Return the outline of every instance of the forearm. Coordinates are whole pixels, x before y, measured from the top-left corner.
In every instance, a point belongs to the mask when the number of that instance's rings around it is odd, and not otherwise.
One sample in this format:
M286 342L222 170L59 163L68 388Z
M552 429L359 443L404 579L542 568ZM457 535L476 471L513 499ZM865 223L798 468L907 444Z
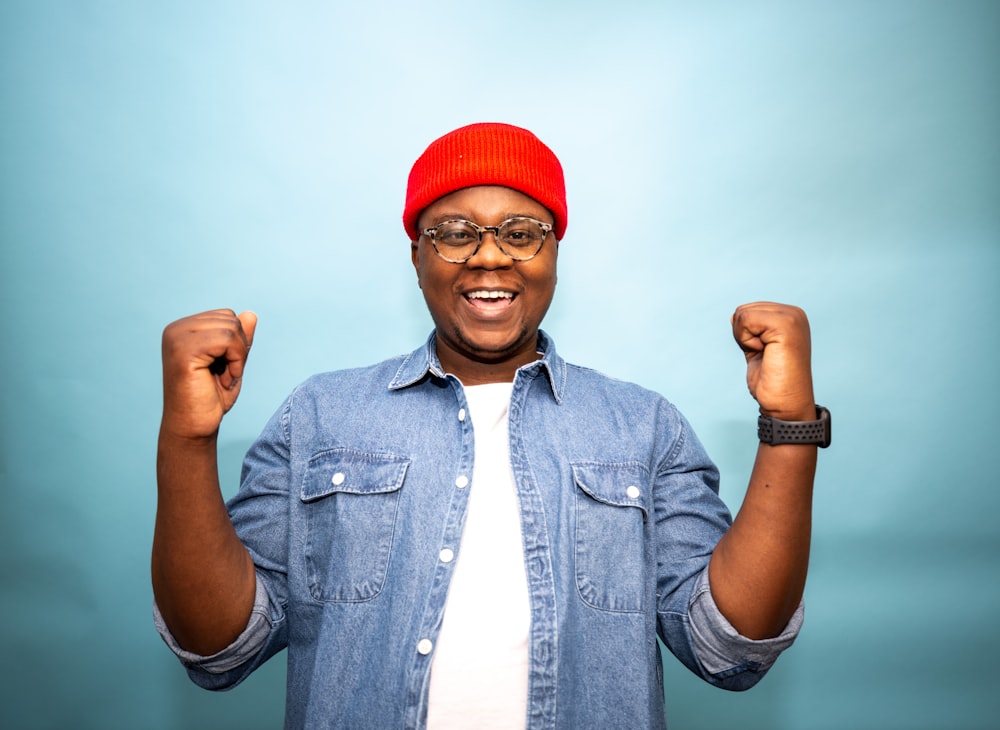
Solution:
M710 562L709 575L712 594L720 610L738 632L751 639L771 638L781 633L800 601L804 590L809 558L813 483L817 458L817 447L801 445L772 446L760 444L745 499L730 529L717 545Z
M239 539L230 520L219 488L215 439L189 439L172 436L161 428L157 460L158 499L151 567L154 595L163 618L180 645L192 652L209 656L230 644L246 626L253 604L255 585L254 567L248 552Z

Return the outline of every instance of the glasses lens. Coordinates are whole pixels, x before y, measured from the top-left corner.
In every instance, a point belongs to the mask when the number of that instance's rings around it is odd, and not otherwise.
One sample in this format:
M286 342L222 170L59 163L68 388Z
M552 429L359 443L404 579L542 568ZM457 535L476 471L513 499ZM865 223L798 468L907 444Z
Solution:
M472 256L479 243L479 233L466 221L449 221L437 226L433 239L437 250L441 256L450 261L463 261Z
M498 236L505 250L512 258L529 258L537 254L545 238L545 231L536 221L526 218L514 218L506 221L499 227Z

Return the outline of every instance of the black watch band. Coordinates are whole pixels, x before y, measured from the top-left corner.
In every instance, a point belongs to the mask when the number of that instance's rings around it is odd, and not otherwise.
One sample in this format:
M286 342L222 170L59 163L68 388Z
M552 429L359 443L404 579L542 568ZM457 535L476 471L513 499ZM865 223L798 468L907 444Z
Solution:
M816 445L823 449L831 444L831 421L830 412L825 407L817 405L816 410L817 419L813 421L785 421L762 415L758 417L758 437L761 442L773 445L785 444Z

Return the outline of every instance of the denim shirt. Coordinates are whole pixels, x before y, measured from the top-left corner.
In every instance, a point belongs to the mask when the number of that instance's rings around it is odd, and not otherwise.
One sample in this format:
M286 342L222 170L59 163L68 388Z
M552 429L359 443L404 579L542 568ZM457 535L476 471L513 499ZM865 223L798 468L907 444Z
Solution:
M423 728L425 723L430 670L454 562L439 557L447 547L461 560L461 536L473 471L474 433L461 382L441 369L432 336L414 353L366 368L317 375L296 389L270 421L245 458L240 491L229 503L231 519L257 566L257 597L248 627L232 645L213 657L200 657L180 649L156 612L157 627L198 685L211 689L229 689L278 651L288 648L286 728ZM510 460L517 491L530 604L528 728L665 727L662 669L657 635L682 663L714 685L739 691L754 685L799 633L801 605L781 637L758 642L741 637L720 614L708 590L707 567L713 548L730 524L730 514L718 496L718 472L682 415L661 395L561 360L547 335L539 334L540 359L521 368L515 375L509 413Z

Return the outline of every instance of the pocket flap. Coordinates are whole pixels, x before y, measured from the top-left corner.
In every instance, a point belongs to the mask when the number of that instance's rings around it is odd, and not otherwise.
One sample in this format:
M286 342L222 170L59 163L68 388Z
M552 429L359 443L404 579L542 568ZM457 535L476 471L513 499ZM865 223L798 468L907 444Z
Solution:
M337 493L346 493L362 495L388 493L401 488L410 459L386 453L368 452L345 448L337 448L315 454L308 463L301 491L301 501L310 502Z
M639 463L613 463L586 462L571 464L575 482L581 490L597 501L614 506L639 508L644 515L648 514L649 482L647 469Z

